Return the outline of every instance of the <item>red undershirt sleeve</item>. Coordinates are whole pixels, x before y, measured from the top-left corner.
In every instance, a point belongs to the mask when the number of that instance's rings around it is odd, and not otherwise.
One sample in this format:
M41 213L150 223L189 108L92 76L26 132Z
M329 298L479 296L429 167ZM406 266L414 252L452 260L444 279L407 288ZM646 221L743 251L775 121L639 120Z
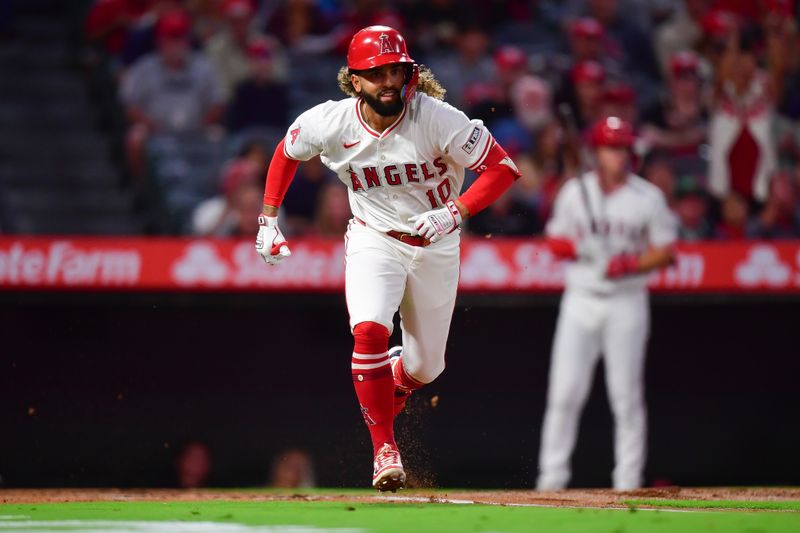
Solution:
M500 145L495 143L483 161L483 166L487 167L463 195L458 198L468 210L471 217L487 207L499 198L513 183L521 175L505 151Z
M267 174L263 203L270 206L279 207L283 200L298 167L300 161L288 157L285 152L284 147L284 140L281 140L276 149L271 160Z
M577 259L577 253L575 245L571 239L560 237L547 237L545 243L553 254L560 259L573 260Z

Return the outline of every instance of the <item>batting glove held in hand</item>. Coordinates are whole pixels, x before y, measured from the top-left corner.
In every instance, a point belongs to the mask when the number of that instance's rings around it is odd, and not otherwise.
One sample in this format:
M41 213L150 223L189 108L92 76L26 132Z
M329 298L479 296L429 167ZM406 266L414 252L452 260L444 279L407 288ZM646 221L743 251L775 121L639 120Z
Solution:
M264 215L258 216L259 229L255 245L256 250L265 262L270 265L276 265L286 257L291 255L287 242L277 224L277 217L272 217Z
M432 243L436 242L444 235L453 232L462 222L462 217L454 201L451 200L446 203L444 208L436 209L414 216L408 219L409 224L414 228L417 234L427 239Z
M606 277L610 279L615 279L634 274L640 273L639 260L638 256L630 254L621 254L611 258L608 263L606 270Z

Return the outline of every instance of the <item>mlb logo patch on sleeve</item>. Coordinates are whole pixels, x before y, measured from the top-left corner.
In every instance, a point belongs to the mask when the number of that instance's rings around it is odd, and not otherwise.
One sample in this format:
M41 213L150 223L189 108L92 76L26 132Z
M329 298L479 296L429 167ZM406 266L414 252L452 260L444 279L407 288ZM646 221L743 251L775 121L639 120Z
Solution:
M482 129L476 126L472 131L468 140L462 147L462 148L467 154L471 154L480 139L482 135Z

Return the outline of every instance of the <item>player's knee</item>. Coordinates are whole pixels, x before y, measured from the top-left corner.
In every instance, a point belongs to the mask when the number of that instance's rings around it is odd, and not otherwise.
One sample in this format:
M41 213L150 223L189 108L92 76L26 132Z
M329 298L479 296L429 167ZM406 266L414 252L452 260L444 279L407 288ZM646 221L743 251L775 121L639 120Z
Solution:
M444 370L445 366L445 362L443 357L430 360L426 360L422 358L413 361L409 358L403 361L405 370L412 378L421 383L425 384L430 383L436 379Z
M629 418L644 410L644 401L643 396L632 391L627 391L623 393L612 394L610 400L612 411L616 418Z
M378 323L369 321L358 323L353 329L353 335L355 343L354 351L358 353L375 354L388 351L388 343L390 334L388 328Z
M552 391L548 399L548 409L555 412L566 414L571 414L580 410L582 406L582 403L576 394L570 394L563 392Z

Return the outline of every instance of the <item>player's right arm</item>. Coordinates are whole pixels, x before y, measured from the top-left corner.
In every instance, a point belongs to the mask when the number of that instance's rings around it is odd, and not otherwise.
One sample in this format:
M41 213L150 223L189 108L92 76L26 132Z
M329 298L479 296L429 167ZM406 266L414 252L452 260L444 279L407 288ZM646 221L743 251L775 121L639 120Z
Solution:
M321 153L323 148L323 143L318 131L318 125L322 123L320 119L325 103L302 114L289 128L286 135L278 144L271 160L267 174L262 212L258 219L259 227L255 248L267 264L274 265L292 254L287 243L278 225L278 211L297 169L300 161L305 161Z

